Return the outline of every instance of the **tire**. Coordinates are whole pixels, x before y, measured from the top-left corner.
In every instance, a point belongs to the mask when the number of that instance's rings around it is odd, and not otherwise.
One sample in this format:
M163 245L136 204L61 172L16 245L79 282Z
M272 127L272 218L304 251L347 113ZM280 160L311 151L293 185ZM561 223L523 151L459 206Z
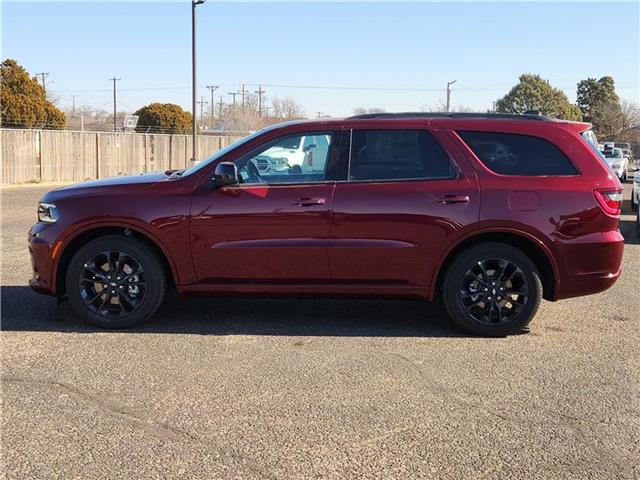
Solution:
M471 247L455 258L445 274L442 291L444 306L454 322L466 331L483 336L500 337L522 332L535 315L542 299L542 284L538 270L530 258L519 249L503 243L489 242Z
M166 275L161 261L149 248L146 244L134 238L114 235L99 238L89 242L80 248L71 260L66 273L66 289L71 306L79 316L94 325L104 328L117 329L130 327L151 317L163 300L167 284Z
M633 198L634 196L634 195L632 191L631 208L632 212L637 212L639 207L638 208L638 203L634 202Z

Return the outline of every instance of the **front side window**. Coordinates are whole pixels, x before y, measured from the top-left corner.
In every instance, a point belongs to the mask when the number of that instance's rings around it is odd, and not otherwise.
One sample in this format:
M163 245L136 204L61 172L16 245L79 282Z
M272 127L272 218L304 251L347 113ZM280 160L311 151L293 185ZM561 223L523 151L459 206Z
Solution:
M466 132L457 131L458 134L486 167L496 173L504 175L531 176L575 175L579 173L566 155L550 142L542 138L526 135L490 132Z
M349 181L381 180L432 179L445 179L455 177L456 172L447 154L431 133L424 130L354 130L352 138L351 158L349 168Z
M293 134L276 139L240 158L235 162L238 169L241 183L267 183L271 184L290 183L309 183L325 181L330 148L334 134L330 132L313 132L311 133Z

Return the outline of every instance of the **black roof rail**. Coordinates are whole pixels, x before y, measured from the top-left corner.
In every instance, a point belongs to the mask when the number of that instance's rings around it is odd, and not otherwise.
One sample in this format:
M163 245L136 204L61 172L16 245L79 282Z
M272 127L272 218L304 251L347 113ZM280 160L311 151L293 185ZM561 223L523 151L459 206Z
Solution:
M550 121L555 121L555 119L534 113L527 112L523 114L497 113L482 113L460 112L402 112L400 113L377 113L363 114L346 117L349 119L379 119L402 118L450 118L471 119L480 118L484 119L525 120Z

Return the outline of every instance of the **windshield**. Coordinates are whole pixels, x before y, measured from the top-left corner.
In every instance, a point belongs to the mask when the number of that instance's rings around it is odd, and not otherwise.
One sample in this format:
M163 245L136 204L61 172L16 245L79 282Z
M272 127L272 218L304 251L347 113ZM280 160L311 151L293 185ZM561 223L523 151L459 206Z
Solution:
M216 151L212 156L193 165L187 169L182 172L181 176L184 177L192 174L198 171L203 168L210 163L215 161L232 150L252 140L264 132L263 129L238 140L234 142L220 150Z

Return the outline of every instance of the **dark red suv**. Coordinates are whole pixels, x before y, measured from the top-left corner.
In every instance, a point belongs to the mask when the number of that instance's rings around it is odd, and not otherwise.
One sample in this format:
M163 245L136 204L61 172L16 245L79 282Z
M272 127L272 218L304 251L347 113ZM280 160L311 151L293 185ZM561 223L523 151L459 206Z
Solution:
M40 202L37 221L28 234L35 275L30 283L36 291L68 299L79 315L102 327L123 328L150 317L160 305L167 287L174 287L180 295L219 294L371 296L407 296L432 300L440 295L452 319L463 328L481 335L505 335L523 330L535 314L542 299L555 300L604 291L619 277L624 241L619 229L622 186L601 159L589 124L559 121L536 115L464 114L372 114L343 119L284 123L257 132L184 171L145 174L91 181L51 191Z

